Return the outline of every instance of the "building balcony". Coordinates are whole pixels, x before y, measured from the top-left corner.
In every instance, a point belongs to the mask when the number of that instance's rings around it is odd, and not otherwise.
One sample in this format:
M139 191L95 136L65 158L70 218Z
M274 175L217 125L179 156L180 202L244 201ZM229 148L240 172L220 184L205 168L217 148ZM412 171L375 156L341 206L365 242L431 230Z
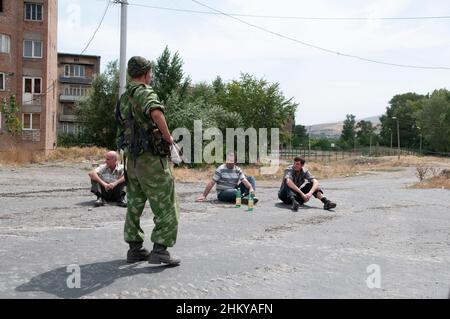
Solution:
M77 119L76 115L68 115L60 114L59 119L60 122L78 122Z
M59 98L60 102L75 102L80 100L86 97L84 96L67 95L61 94Z
M74 77L60 76L59 79L61 83L78 84L92 85L92 78L88 77Z

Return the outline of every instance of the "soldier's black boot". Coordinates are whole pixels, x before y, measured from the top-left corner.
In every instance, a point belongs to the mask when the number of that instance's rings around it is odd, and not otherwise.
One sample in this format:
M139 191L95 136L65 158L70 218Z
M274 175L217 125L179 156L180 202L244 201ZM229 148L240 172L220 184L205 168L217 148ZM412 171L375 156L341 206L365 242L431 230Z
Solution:
M154 243L154 245L153 249L150 253L150 255L148 259L148 262L152 264L166 264L172 266L177 266L181 263L180 259L176 259L171 257L169 252L167 251L167 247L163 245L156 243Z
M127 253L127 263L133 263L141 261L146 261L150 255L149 251L144 248L142 242L130 242L129 244L130 248Z

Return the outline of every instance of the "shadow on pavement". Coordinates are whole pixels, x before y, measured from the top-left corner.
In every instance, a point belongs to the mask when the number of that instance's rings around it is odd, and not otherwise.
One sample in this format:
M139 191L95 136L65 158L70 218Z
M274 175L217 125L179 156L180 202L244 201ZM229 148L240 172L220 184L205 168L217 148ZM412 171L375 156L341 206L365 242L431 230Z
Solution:
M170 267L166 266L154 266L136 267L144 263L127 264L125 260L115 260L111 261L95 263L83 265L80 265L80 288L69 288L66 281L72 282L70 277L73 273L67 271L67 267L61 267L33 277L30 281L15 288L19 292L43 292L54 295L61 298L78 298L87 295L112 284L116 279L141 274L149 274L161 272Z
M278 208L289 210L291 210L291 205L284 204L284 203L279 202L274 205ZM309 206L305 204L304 204L299 207L299 212L300 210L309 209L317 209L322 210L324 209L312 206Z

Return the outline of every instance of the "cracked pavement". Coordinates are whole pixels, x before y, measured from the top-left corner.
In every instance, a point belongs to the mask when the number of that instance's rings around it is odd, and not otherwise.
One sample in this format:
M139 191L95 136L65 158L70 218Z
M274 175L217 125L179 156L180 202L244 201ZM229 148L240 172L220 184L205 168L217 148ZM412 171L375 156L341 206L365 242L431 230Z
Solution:
M73 164L54 163L17 168L0 166L0 298L328 298L450 298L450 192L442 189L412 189L405 187L416 182L413 168L319 181L326 196L339 204L334 211L323 211L321 202L314 198L295 213L277 200L278 183L257 183L257 196L261 199L252 213L246 212L246 205L240 208L213 201L200 204L194 201L204 188L205 183L177 183L176 187L181 209L178 243L170 251L182 260L181 267L169 268L145 263L125 264L127 247L122 234L126 209L110 205L94 209L94 197L89 193L88 164ZM81 288L68 288L68 265L80 266ZM146 247L151 248L149 237L153 226L151 210L147 205L143 218L143 228L146 232ZM373 275L371 265L378 267L380 287L370 288L367 282ZM214 189L208 198L215 199Z

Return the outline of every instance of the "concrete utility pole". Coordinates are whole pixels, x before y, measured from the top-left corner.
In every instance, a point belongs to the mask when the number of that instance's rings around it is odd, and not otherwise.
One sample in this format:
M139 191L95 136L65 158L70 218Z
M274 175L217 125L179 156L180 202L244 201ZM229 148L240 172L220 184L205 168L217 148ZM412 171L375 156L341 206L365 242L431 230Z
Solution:
M400 136L399 125L399 121L398 117L392 117L392 119L396 119L397 121L397 129L398 145L398 159L400 159L400 151L401 153L400 146Z
M120 51L119 74L120 74L119 81L119 95L121 95L125 92L126 82L126 73L127 65L126 67L127 60L126 62L127 36L127 16L128 0L115 0L115 3L121 3L121 22L120 45Z
M311 126L309 127L308 142L308 156L311 156L311 138L310 140L311 136Z
M390 148L392 151L393 143L393 133L391 129L390 128L391 133L390 131Z
M422 133L421 128L417 126L417 128L420 132L420 136L419 134L420 139L419 154L422 155Z

